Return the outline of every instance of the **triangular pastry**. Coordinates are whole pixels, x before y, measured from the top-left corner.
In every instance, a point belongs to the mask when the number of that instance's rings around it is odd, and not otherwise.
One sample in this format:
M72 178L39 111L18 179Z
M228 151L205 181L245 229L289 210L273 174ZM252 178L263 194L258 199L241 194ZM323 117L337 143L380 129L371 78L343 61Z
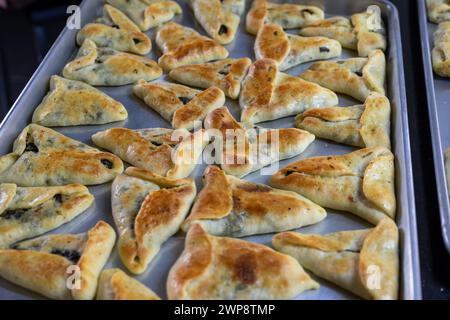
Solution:
M195 224L190 229L186 237L184 251L170 270L167 281L167 295L170 300L201 300L205 299L222 300L258 300L291 299L307 290L318 289L319 285L307 274L294 258L277 252L264 245L237 239L222 237L216 237L208 234L200 224Z
M292 128L270 129L265 129L257 127L248 129L246 126L236 121L225 106L215 110L208 114L205 120L205 129L211 129L219 130L218 134L215 138L214 147L217 148L224 147L219 150L215 150L216 161L226 173L238 177L242 177L263 167L301 154L315 139L314 135L302 130ZM223 145L216 145L215 141L220 141ZM211 139L212 132L209 130Z
M187 214L196 195L196 188L194 179L170 179L159 176L147 170L130 167L125 172L114 180L112 187L112 207L114 219L119 232L118 252L122 262L132 272L136 274L143 273L151 261L159 251L162 244L178 231Z
M239 96L241 89L241 84L252 62L249 58L240 58L238 59L227 59L201 64L196 64L188 65L176 68L170 71L169 76L175 80L186 85L202 88L209 88L214 86L219 88L229 97L236 100Z
M99 279L98 288L96 299L99 300L161 300L153 291L137 280L130 277L119 269L107 269L102 272Z
M13 152L0 157L0 183L12 183L25 187L40 186L63 185L74 183L89 185L101 184L112 180L117 175L123 172L123 163L118 157L108 152L104 152L67 137L51 129L34 124L30 124L20 134L14 143Z
M268 2L267 0L253 0L252 6L247 15L246 22L246 30L251 34L256 35L264 23L274 23L279 25L284 29L290 29L299 28L324 18L324 11L315 6L302 5L289 3L285 3L281 4Z
M50 81L50 90L38 106L34 112L32 122L44 126L67 126L88 125L103 124L127 119L128 115L127 111L121 103L113 99L101 91L89 85L79 81L70 80L54 75Z
M337 95L332 91L311 82L305 81L297 77L284 73L278 71L277 61L270 59L262 59L256 61L251 67L243 83L240 98L240 105L242 110L241 121L247 123L255 123L267 121L294 115L310 108L337 105L338 101Z
M158 26L173 19L177 14L181 14L182 10L176 1L162 0L107 0L105 1L123 12L143 31L147 31L150 29Z
M227 44L233 41L239 25L240 17L231 11L229 11L229 7L225 6L222 0L190 0L190 5L197 20L209 36L221 44Z
M192 134L186 131L180 132L168 129L155 128L149 129L133 130L125 128L112 128L92 135L92 141L98 146L112 152L131 165L149 170L159 175L175 179L188 177L199 162L203 150L209 142L209 137L202 129Z
M316 60L324 60L340 56L342 51L341 45L338 41L323 37L303 37L289 34L284 31L281 26L274 24L265 24L259 31L255 43L255 53L256 59L270 58L275 60L279 65L279 70L284 71L297 65Z
M430 21L435 23L439 23L450 20L450 1L448 0L426 0L427 9L428 13L428 17Z
M80 49L75 59L64 66L63 76L69 79L82 81L94 86L118 86L130 84L140 79L150 81L160 77L163 72L156 62L146 57L120 52L110 48L98 48L94 42L89 39L86 39Z
M389 100L385 96L373 91L367 98L364 105L358 105L350 107L329 107L309 109L296 117L296 127L310 132L318 137L358 147L380 147L391 148L390 137L390 123L391 109Z
M197 197L189 216L183 224L182 229L186 231L198 222L210 234L218 236L241 237L258 234L291 230L320 222L326 217L326 211L322 208L305 198L293 192L275 189L262 184L258 184L243 180L227 175L216 166L209 166L203 175L204 187Z
M298 161L290 164L273 175L270 184L277 188L294 191L324 207L350 212L372 223L376 224L385 217L394 218L396 210L394 159L393 154L387 149L381 147L361 149L345 155L315 157Z
M215 60L224 59L228 57L229 53L225 48L214 40L201 35L196 30L171 22L160 27L156 35L156 42L163 54L158 61L161 67L165 70L171 70L178 67L198 63L202 63Z
M115 243L116 236L113 228L105 222L101 221L86 233L76 234L59 234L45 236L16 244L13 249L0 250L0 277L52 299L62 299L89 300L94 298L97 287L98 277L103 267L107 261Z
M385 300L394 300L398 299L399 281L399 236L396 224L390 219L386 218L381 220L375 228L363 230L345 231L325 235L305 234L290 232L286 232L275 235L272 241L274 248L297 259L302 266L316 275L329 281L366 299Z
M65 223L72 220L86 210L94 202L94 197L85 186L79 185L69 185L58 187L34 187L28 188L18 187L14 184L0 184L0 248L4 248L18 241L37 236L56 228Z
M170 83L150 83L144 80L140 80L133 88L134 94L144 101L147 105L158 113L171 124L174 129L181 129L192 130L201 127L202 121L210 111L223 106L225 102L225 96L222 90L216 87L211 87L203 91L201 91L182 85Z
M300 75L301 78L318 84L335 92L348 95L362 102L367 98L372 91L385 95L385 90L386 62L384 53L380 50L375 50L370 53L368 58L364 58L360 57L337 61L326 61L316 62L307 70Z
M146 55L151 51L152 45L150 38L145 33L141 32L140 28L131 21L124 13L110 5L105 5L103 16L94 22L86 24L77 34L77 43L81 46L86 39L90 39L100 47L110 47L116 50L121 51L129 52L142 55Z
M358 56L365 57L369 56L372 51L379 50L385 51L387 46L386 36L386 32L381 15L381 9L377 6L369 6L365 12L359 13L352 15L351 19L357 39L357 46Z
M432 57L433 69L436 74L442 77L450 77L450 21L440 23L437 29L434 34L434 47L432 51Z

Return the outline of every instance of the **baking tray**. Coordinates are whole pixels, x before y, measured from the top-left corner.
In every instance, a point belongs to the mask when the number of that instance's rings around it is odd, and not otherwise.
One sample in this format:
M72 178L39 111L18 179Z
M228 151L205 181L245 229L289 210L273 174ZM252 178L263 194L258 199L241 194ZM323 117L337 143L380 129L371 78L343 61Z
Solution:
M368 5L375 4L379 5L388 30L389 48L387 55L387 69L388 95L392 104L392 133L393 151L396 156L396 191L398 202L397 222L400 230L401 266L400 297L404 299L421 299L421 292L412 173L402 52L398 11L391 3L384 1L320 0L322 1L294 1L298 3L314 4L322 7L328 15L349 15L353 13L364 11ZM76 54L75 39L77 31L65 28L49 52L0 126L0 154L5 154L11 150L13 141L19 133L30 121L33 111L47 92L49 79L54 74L60 74L66 62ZM167 122L131 94L131 86L99 88L124 104L129 112L129 118L125 121L106 125L63 128L56 128L59 132L92 145L90 138L92 134L105 129L120 126L134 129L152 127L170 127ZM161 251L149 266L147 271L136 278L147 285L163 298L166 298L165 285L169 270L184 248L184 236L180 233L173 237L162 246ZM110 183L89 188L96 198L95 204L86 212L74 220L51 233L82 232L93 226L100 218L114 225L111 213L110 196ZM323 233L372 227L371 225L351 214L327 210L328 215L327 219L313 226L302 228L301 232L312 233ZM351 152L354 148L317 139L302 155L281 162L280 167L299 159L322 155L333 155ZM227 46L231 57L249 57L254 60L254 38L245 31L244 14L236 40ZM353 299L357 297L319 278L321 289L303 293L297 299ZM42 297L0 279L0 299L38 299ZM81 6L82 26L101 15L103 0L85 0ZM177 17L175 21L194 28L204 34L185 1L178 1L183 7L183 15ZM265 127L293 127L295 117L291 117L261 124ZM266 184L270 176L256 172L246 177L247 180ZM244 237L244 239L270 245L272 235ZM114 250L110 259L105 267L119 267L125 270ZM192 175L196 179L198 190L202 188L201 177L205 165L199 165ZM239 116L239 107L236 101L227 99L227 105L234 116ZM310 65L306 64L289 70L289 74L298 75ZM359 104L349 98L340 97L340 105L345 106ZM153 41L154 48L149 56L155 59L161 54ZM354 56L354 52L344 50L342 58ZM164 76L157 81L166 81L168 77ZM148 33L154 40L154 30ZM251 4L247 0L247 10ZM277 168L271 167L273 173Z
M422 50L423 62L426 82L429 116L431 132L435 171L440 212L442 233L446 249L450 254L450 203L445 168L445 152L446 148L450 147L450 128L449 124L450 116L450 80L438 76L434 74L432 67L431 51L434 46L433 39L433 35L438 25L428 21L425 0L418 0L418 8Z

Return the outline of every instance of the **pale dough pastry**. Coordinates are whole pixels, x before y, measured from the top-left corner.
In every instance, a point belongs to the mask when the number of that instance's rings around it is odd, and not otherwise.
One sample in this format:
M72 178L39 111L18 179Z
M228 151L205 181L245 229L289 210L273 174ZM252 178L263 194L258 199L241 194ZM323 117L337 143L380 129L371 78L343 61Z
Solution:
M359 13L352 15L351 19L357 39L357 47L358 55L362 57L367 57L375 50L385 51L387 47L386 32L381 15L381 11L378 6L372 5L374 6L369 6L365 12Z
M428 13L428 17L430 21L436 23L440 23L446 21L450 21L450 1L448 0L426 0L426 2Z
M450 77L450 21L440 23L437 29L434 34L434 47L432 51L432 58L433 68L435 73L442 77Z

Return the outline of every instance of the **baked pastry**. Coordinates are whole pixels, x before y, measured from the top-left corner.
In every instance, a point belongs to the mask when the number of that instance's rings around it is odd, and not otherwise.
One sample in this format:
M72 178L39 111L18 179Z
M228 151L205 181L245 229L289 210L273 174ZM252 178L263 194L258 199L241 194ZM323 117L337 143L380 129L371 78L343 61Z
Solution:
M394 300L398 299L399 283L399 236L396 224L390 219L384 217L375 228L362 230L344 231L325 235L305 234L290 232L281 233L274 236L272 242L276 249L297 259L302 266L316 275L329 281L366 299L385 300Z
M223 9L227 11L231 12L239 16L240 16L244 13L245 9L245 0L220 0L222 4Z
M149 83L144 80L140 80L133 88L134 94L144 101L148 106L158 113L171 124L174 129L181 129L192 130L201 127L203 120L209 112L224 105L225 101L225 96L223 91L216 87L207 88L204 92L182 85L170 83Z
M327 19L319 20L311 23L301 29L299 33L302 36L309 37L313 37L318 36L325 37L336 40L345 48L353 50L357 50L357 45L358 41L353 26L351 22L348 18L338 16Z
M321 60L328 59L340 56L342 51L341 45L338 41L323 37L302 37L286 33L279 24L265 24L259 31L254 45L256 59L268 58L273 59L278 63L280 72L298 65L304 63L316 60Z
M190 4L192 8L194 15L207 34L219 43L222 44L227 44L233 41L237 31L240 21L239 16L232 12L229 7L224 5L222 0L190 0Z
M95 144L102 148L112 152L131 165L149 170L159 175L168 177L173 179L184 178L190 175L195 168L201 155L209 140L208 136L202 129L192 134L186 131L177 132L169 129L155 128L149 129L133 130L125 128L111 128L93 135L92 140ZM182 138L180 142L178 138Z
M248 174L273 163L299 155L314 141L315 136L305 131L293 128L270 129L270 130L257 127L253 128L248 128L235 120L226 107L222 107L211 112L207 116L204 123L205 129L215 129L218 135L214 137L215 157L219 159L218 163L226 173L238 177L242 177ZM207 131L212 135L212 130ZM215 143L222 143L219 145ZM209 138L213 140L211 136Z
M30 124L23 130L14 143L13 152L0 157L0 183L13 183L23 187L62 185L77 183L85 185L92 185L101 184L113 180L115 176L123 172L123 162L113 154L104 152L67 137L51 129L34 124Z
M354 29L357 39L357 46L358 56L365 57L369 56L372 51L377 50L385 51L387 46L386 36L386 32L381 15L381 11L379 7L375 5L369 6L365 12L354 14L351 18Z
M318 137L358 147L380 147L391 148L390 137L390 123L391 109L389 100L385 96L373 91L367 98L364 105L358 105L350 107L329 107L309 109L296 117L296 127L310 132Z
M307 109L315 107L330 106L337 105L338 99L335 93L318 85L284 73L278 72L277 61L270 59L259 59L251 66L248 74L244 80L240 97L240 105L242 110L241 121L247 123L256 123L285 117L295 115Z
M266 23L275 23L286 29L300 28L307 25L324 18L324 14L323 10L315 6L301 5L289 3L280 4L268 2L267 0L253 0L252 6L247 15L246 22L246 28L248 33L256 35L261 27Z
M152 45L150 38L145 33L141 32L140 28L129 19L124 13L110 5L105 5L103 17L99 18L94 22L86 25L77 33L77 44L82 45L86 39L90 39L100 47L110 47L116 50L129 52L142 55L146 55L151 51Z
M198 63L202 63L215 60L224 59L228 57L229 53L224 47L215 41L207 37L200 35L196 30L171 22L160 27L156 35L156 42L163 54L158 61L161 67L166 70L171 70L178 67Z
M447 180L447 183L449 191L450 191L450 148L448 148L445 153L445 164ZM449 195L450 197L450 194Z
M450 20L450 1L448 0L426 0L427 9L428 13L428 17L430 21L435 23L439 23Z
M204 187L197 197L189 216L182 225L182 229L187 232L194 224L199 223L210 234L218 236L241 237L258 234L291 230L320 222L326 217L326 211L322 208L305 198L293 192L275 189L263 184L258 184L243 180L227 175L216 166L209 166L205 171L203 177Z
M0 277L52 299L62 299L89 300L94 298L97 287L98 277L103 267L106 263L113 248L116 236L114 230L105 221L100 221L86 233L76 234L65 234L49 235L18 243L11 249L0 250Z
M181 14L182 10L176 1L162 0L106 0L106 2L112 5L120 10L130 17L139 28L143 31L147 31L150 29L158 26L173 19L177 14Z
M316 157L298 161L290 164L273 175L270 184L277 188L294 191L306 197L321 206L343 211L348 211L374 224L380 222L384 217L395 218L396 206L395 189L394 156L389 150L381 147L361 149L345 155Z
M249 300L291 299L305 291L319 288L319 286L292 257L279 253L264 245L231 238L222 238L209 235L200 224L195 224L190 229L186 237L184 251L171 269L167 281L167 290L168 298L172 300L232 299Z
M209 63L188 65L176 68L170 71L169 76L175 80L186 85L202 88L218 87L229 97L236 100L239 96L241 88L241 84L252 62L249 58L240 58L238 59L225 59Z
M28 188L18 187L14 184L0 184L0 248L4 248L18 241L40 235L72 220L86 210L94 202L94 197L87 188L81 185L70 185L58 187L36 187Z
M437 29L434 34L434 44L435 46L432 51L432 59L434 72L438 75L444 77L450 77L450 21L440 23Z
M170 179L159 176L147 170L130 167L121 175L114 180L112 187L112 209L115 222L119 232L118 251L122 262L130 271L136 274L143 273L151 261L159 251L162 244L177 232L188 213L196 194L196 188L194 179Z
M96 299L99 300L161 300L153 291L137 280L130 277L119 269L108 269L101 272L99 280L98 289Z
M67 126L88 125L103 124L127 119L128 115L127 111L121 103L113 99L101 91L89 85L79 81L70 80L54 75L50 81L50 91L38 106L34 112L32 122L44 126Z
M98 48L94 42L89 39L86 39L80 49L75 59L64 66L63 76L69 79L82 81L94 86L118 86L130 84L140 79L150 81L160 77L163 72L156 62L146 57L120 52L110 48Z
M339 61L326 61L316 62L307 70L300 75L301 78L318 84L335 92L346 94L360 101L364 102L372 91L385 95L385 88L384 90L386 71L386 62L384 53L380 50L375 50L370 53L368 58L357 57Z

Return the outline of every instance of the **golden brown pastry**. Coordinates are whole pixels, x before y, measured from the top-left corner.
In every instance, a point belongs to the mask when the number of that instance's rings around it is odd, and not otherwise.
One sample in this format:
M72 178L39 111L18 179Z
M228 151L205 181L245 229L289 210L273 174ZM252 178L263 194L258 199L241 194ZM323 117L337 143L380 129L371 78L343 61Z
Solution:
M98 289L96 299L99 300L160 300L160 298L150 289L140 282L127 275L119 269L113 268L115 269L109 269L102 271L99 280Z
M13 249L0 250L0 277L52 299L61 299L90 300L94 298L97 288L98 277L103 267L107 261L114 245L116 236L114 230L106 222L100 221L86 233L76 234L63 234L49 235L16 244Z
M227 59L201 64L195 64L178 67L170 71L169 75L172 79L189 86L203 88L218 87L229 97L236 100L239 96L241 89L241 84L252 62L249 58L240 58L238 59Z
M311 134L305 131L293 128L271 129L269 130L257 127L248 129L246 126L236 121L225 106L209 113L205 120L205 129L216 129L218 134L215 138L214 143L216 159L220 156L218 163L226 173L238 177L242 177L261 168L276 162L296 156L300 154L314 141L315 137ZM226 130L232 130L233 135L229 136L230 131ZM217 145L216 142L222 142L222 145Z
M277 61L270 59L259 59L251 67L243 83L240 99L240 105L242 110L241 121L247 123L255 123L267 121L294 115L313 107L332 106L337 105L338 99L335 93L318 85L278 71Z
M209 141L208 135L202 130L197 131L192 134L186 131L180 131L175 132L174 130L158 128L135 130L124 128L113 128L97 133L92 136L92 141L101 148L108 150L119 156L120 158L134 166L149 170L159 175L174 179L184 178L190 175L198 163L204 149Z
M286 232L275 235L272 241L274 248L297 259L302 266L318 276L325 279L366 299L385 300L394 300L398 299L399 283L399 236L396 224L390 219L384 217L375 228L363 230L343 231L325 235L304 234L292 232Z
M450 21L440 23L437 29L434 34L434 44L435 46L432 51L432 57L433 69L435 73L442 77L450 77Z
M322 208L305 198L293 192L285 191L272 188L266 185L253 183L230 176L215 166L209 166L205 171L203 177L204 187L197 197L189 216L183 224L182 229L187 232L194 224L199 223L210 234L218 236L241 237L258 234L291 230L320 222L326 217L326 211Z
M123 172L123 162L113 154L99 150L67 137L51 129L34 124L30 124L20 134L14 143L13 152L0 157L0 183L13 183L24 187L65 185L75 183L86 185L97 185L113 180L115 176Z
M79 80L94 86L118 86L130 84L140 79L150 81L158 78L162 75L162 71L156 62L146 57L125 53L109 48L98 48L96 44L89 39L86 39L80 49L75 59L64 66L63 77L73 80Z
M357 47L358 55L362 57L367 57L375 50L380 50L385 51L387 46L386 36L386 32L381 15L381 10L376 4L368 7L366 11L352 15L351 19L357 39Z
M171 70L178 67L198 63L202 63L215 60L224 59L228 57L229 53L224 47L208 37L203 36L193 29L171 22L160 27L156 35L156 42L163 54L158 61L161 67L165 70Z
M105 5L103 16L95 21L84 26L77 34L77 43L81 46L86 39L90 39L100 47L109 47L119 51L124 51L142 55L146 55L151 51L152 45L150 38L145 33L141 32L140 28L131 21L124 13L110 5Z
M306 197L321 206L343 211L348 211L374 224L380 222L384 217L395 218L396 207L394 161L394 156L389 150L381 147L361 149L345 155L316 157L298 161L290 164L273 175L270 184L277 188L294 191Z
M346 94L360 101L364 102L372 91L385 95L385 90L386 62L384 53L380 50L375 50L370 53L368 58L351 58L339 61L323 61L314 63L311 67L300 75L301 78L318 84L335 92Z
M368 97L363 105L358 105L350 107L329 107L309 109L296 117L296 127L310 132L318 137L358 147L380 147L391 148L390 137L390 123L391 109L389 100L385 96L373 91Z
M203 91L201 91L182 85L170 83L149 83L144 80L140 80L133 88L134 94L144 101L147 105L158 113L171 124L174 129L181 129L192 130L200 128L203 120L209 112L224 105L225 101L225 96L222 90L216 87L211 87Z
M88 125L103 124L127 119L128 115L127 111L121 103L113 99L101 91L94 88L89 85L79 81L70 80L54 75L50 81L50 91L38 106L34 112L32 122L44 126L67 126Z
M188 213L196 194L196 188L194 179L172 179L161 177L147 170L130 167L121 175L114 180L112 187L112 207L114 219L119 232L118 252L122 262L130 271L136 274L143 273L151 261L159 251L162 244L177 232Z
M147 31L150 29L158 26L173 19L177 15L182 13L182 10L176 1L162 0L106 0L106 2L117 8L126 14L132 20L137 24L142 31Z
M236 239L211 236L199 224L195 224L189 231L186 237L185 249L170 271L167 281L167 290L168 298L172 300L232 299L247 300L291 299L305 291L318 288L319 286L292 257L279 253L264 245Z
M282 28L287 29L299 28L324 18L324 11L315 6L302 5L289 3L285 3L281 4L268 2L267 0L253 0L252 6L247 15L246 22L246 28L248 33L256 35L264 23L274 23L280 25Z
M435 23L439 23L450 20L450 1L448 0L426 0L427 9L428 13L428 17L430 21Z

